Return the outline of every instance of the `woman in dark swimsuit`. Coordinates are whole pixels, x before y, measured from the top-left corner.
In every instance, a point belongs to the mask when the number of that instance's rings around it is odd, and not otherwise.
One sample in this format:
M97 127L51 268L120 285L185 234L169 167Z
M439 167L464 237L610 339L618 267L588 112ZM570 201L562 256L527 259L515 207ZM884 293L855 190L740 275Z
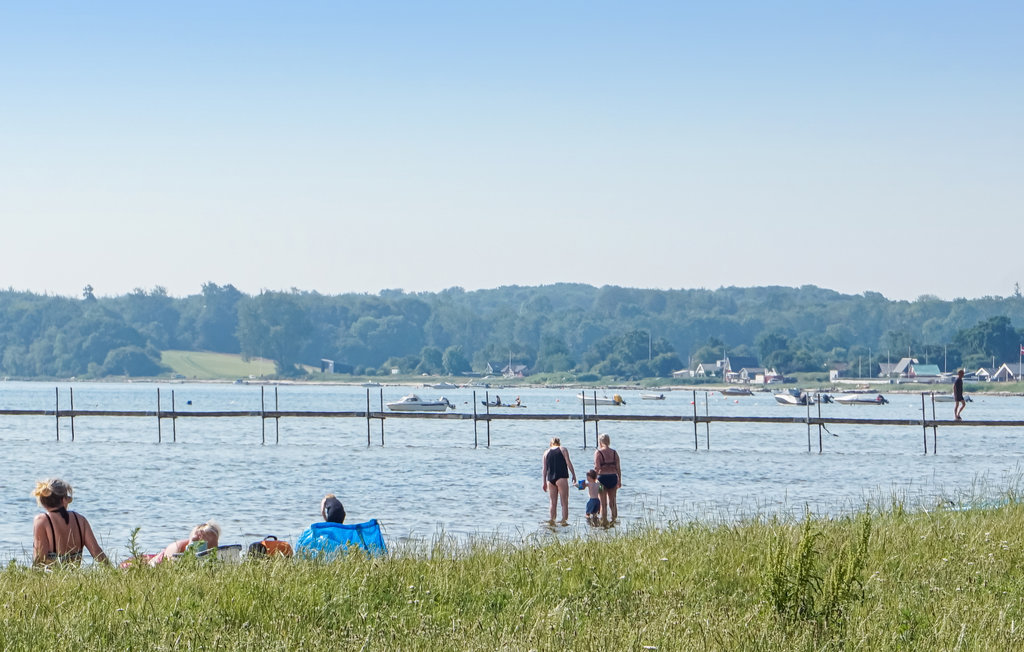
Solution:
M617 519L617 507L616 498L617 490L621 485L621 467L618 453L610 447L610 436L602 433L599 437L599 449L595 452L594 467L598 474L598 481L604 488L604 498L601 502L601 521L607 523L608 510L611 512L611 523Z
M39 505L45 509L45 513L36 516L33 523L34 541L33 563L37 565L66 564L81 564L83 550L87 548L95 561L106 562L107 558L98 543L87 519L79 513L67 511L67 507L72 501L72 486L60 479L53 478L38 483L33 493Z
M568 525L568 502L569 476L571 472L572 484L576 484L576 475L567 449L560 444L560 439L556 437L551 439L549 449L544 453L542 466L543 490L549 494L550 501L549 522L554 525L557 505L560 499L562 510L562 525Z

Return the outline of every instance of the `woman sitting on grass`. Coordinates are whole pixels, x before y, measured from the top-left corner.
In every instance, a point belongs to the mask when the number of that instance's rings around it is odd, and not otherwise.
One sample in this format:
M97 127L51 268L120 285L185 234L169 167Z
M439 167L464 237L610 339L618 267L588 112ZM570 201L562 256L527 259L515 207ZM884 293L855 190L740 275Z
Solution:
M69 484L58 478L51 478L37 483L32 495L36 497L38 504L45 509L45 513L36 516L33 523L34 545L33 563L37 565L64 564L81 564L83 549L87 548L95 561L107 562L106 556L98 543L88 520L78 512L68 511L67 507L73 500L73 490Z
M168 559L173 559L175 555L183 553L187 550L194 550L198 553L206 550L218 548L221 529L215 521L209 521L194 528L187 539L178 540L170 544L161 552L149 560L149 564L154 566Z

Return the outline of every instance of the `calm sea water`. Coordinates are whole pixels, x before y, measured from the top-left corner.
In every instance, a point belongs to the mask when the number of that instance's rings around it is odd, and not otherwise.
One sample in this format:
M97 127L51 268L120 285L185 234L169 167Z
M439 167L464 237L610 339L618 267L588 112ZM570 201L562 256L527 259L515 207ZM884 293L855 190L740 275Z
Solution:
M561 437L580 476L593 464L594 425L590 425L584 450L582 424L570 421L494 422L488 449L485 423L478 424L480 447L474 448L474 422L392 418L385 423L385 446L380 446L380 423L374 421L368 448L365 419L283 419L278 443L272 421L267 421L267 444L262 446L260 418L179 419L173 444L170 420L163 421L163 442L158 444L156 418L77 418L73 443L69 419L62 420L58 443L54 417L0 417L3 472L0 476L0 561L30 559L32 517L39 510L30 494L37 479L59 475L74 484L74 508L87 516L107 552L124 558L131 530L139 526L142 549L154 551L187 533L193 525L212 518L223 524L223 543L247 543L269 534L293 541L315 519L322 494L333 491L343 500L350 522L379 518L392 545L428 541L442 533L463 541L479 536L525 541L554 533L546 524L548 499L541 489L541 458L552 435ZM1016 483L1024 456L1024 430L988 427L939 429L939 455L924 455L920 427L831 427L819 456L817 427L813 431L810 452L806 425L711 424L709 450L704 425L700 425L697 451L691 423L605 423L601 424L622 458L624 487L619 493L620 531L635 523L728 518L783 512L839 513L894 496L924 505L997 491ZM62 408L68 408L72 388L77 409L155 410L159 386L163 409L169 409L172 390L177 410L260 410L261 388L253 385L76 383L57 385ZM359 386L279 386L276 396L281 410L364 410L367 391ZM801 415L806 409L777 405L769 394L732 398L698 392L698 411L721 415ZM576 390L532 389L489 390L507 401L518 394L528 407L522 412L579 414ZM642 401L639 392L622 392L627 406L599 408L599 414L693 414L692 393L676 390L664 401ZM0 382L0 409L54 409L55 384ZM920 418L921 396L889 394L887 406L822 406L823 413L871 417ZM968 419L1024 419L1024 397L976 397L966 410ZM385 403L414 390L424 398L449 397L461 412L472 412L473 391L384 387ZM605 536L584 523L585 492L571 492L570 527L555 529L554 536ZM264 389L268 409L274 406L274 387ZM938 412L952 414L952 404L941 404ZM375 410L381 390L370 389Z

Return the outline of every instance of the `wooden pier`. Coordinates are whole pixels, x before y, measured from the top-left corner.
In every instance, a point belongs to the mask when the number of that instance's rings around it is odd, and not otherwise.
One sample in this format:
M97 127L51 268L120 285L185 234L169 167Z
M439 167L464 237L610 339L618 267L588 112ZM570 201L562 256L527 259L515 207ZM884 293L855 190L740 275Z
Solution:
M370 391L366 395L366 409L355 411L295 411L279 409L277 387L274 388L274 409L267 409L265 391L261 386L261 409L229 411L180 411L176 409L174 390L171 391L170 410L163 409L160 389L156 389L156 410L83 410L74 408L74 392L71 388L69 408L61 408L59 390L55 390L55 406L53 410L0 409L0 416L35 416L55 418L57 442L61 436L60 429L61 419L70 419L71 441L75 440L75 419L97 417L151 418L156 421L158 443L163 442L163 425L165 420L171 420L172 441L176 441L176 419L231 418L261 418L261 444L267 444L266 421L273 420L275 429L274 442L280 442L279 420L283 418L354 418L366 420L367 446L372 445L373 422L380 422L380 445L385 443L385 420L393 419L473 420L474 447L479 446L478 424L484 423L486 427L486 446L491 446L491 423L505 421L575 421L581 423L584 449L588 447L588 425L593 423L594 443L596 448L600 422L654 422L692 424L695 450L699 448L700 425L704 424L705 446L710 449L710 424L716 423L791 424L807 426L808 451L812 451L813 428L817 428L818 452L823 453L823 432L831 425L922 427L924 453L928 454L928 430L932 431L932 454L937 453L937 433L939 427L1024 427L1024 420L956 420L937 419L933 394L921 393L921 418L856 418L821 415L820 399L813 414L810 405L806 406L806 413L792 416L737 416L711 415L706 412L708 392L703 392L705 396L705 414L698 414L698 392L693 390L693 414L599 414L596 395L581 402L582 410L578 413L494 413L488 408L483 413L477 410L477 393L473 392L473 412L396 412L383 410L383 390L381 394L378 411L371 409ZM485 394L485 401L489 403L489 395ZM931 413L928 417L929 396Z

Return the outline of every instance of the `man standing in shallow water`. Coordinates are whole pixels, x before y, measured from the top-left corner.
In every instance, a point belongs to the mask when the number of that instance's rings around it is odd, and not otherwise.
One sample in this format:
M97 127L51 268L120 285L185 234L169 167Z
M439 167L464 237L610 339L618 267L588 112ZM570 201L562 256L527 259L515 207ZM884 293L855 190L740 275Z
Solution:
M963 383L964 371L962 368L957 371L957 378L954 382L953 387L953 396L955 405L954 412L955 420L962 420L961 414L966 405L966 401L963 392Z

